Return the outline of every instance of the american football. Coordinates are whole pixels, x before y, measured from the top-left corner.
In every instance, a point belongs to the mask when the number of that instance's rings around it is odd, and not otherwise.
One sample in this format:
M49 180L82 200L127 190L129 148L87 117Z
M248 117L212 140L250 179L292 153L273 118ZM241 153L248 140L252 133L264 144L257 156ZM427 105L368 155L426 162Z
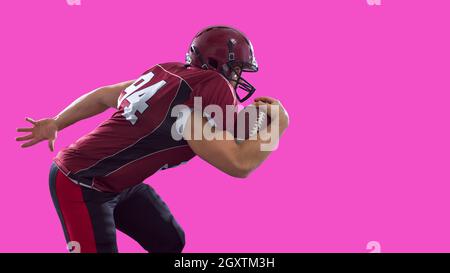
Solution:
M271 120L269 115L267 115L265 107L261 107L253 104L250 104L237 113L235 121L235 126L234 130L235 138L238 142L253 138L256 139L256 136L259 131L267 127Z

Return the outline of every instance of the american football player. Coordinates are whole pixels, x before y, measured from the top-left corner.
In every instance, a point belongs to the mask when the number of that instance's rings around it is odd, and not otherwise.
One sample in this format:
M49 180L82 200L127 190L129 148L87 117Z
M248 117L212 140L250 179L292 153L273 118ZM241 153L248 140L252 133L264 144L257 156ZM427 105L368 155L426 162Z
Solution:
M114 114L92 131L58 153L51 166L49 179L51 195L64 232L67 243L77 242L80 252L117 252L116 229L122 231L138 242L147 252L181 252L185 244L185 234L165 203L151 186L142 182L157 171L177 166L188 161L197 155L220 170L234 177L245 178L265 160L270 152L260 150L261 138L236 143L230 131L221 128L211 131L216 135L225 137L192 139L184 136L195 131L194 120L205 126L211 126L212 116L196 114L192 111L187 113L180 133L183 137L178 140L172 136L172 127L178 118L170 113L178 105L182 104L193 110L195 99L200 97L202 106L216 105L225 111L227 106L234 106L248 99L256 90L243 76L243 72L257 72L258 68L251 42L242 32L228 26L213 26L202 30L194 38L188 50L185 63L174 62L157 64L146 71L137 79L99 88L82 96L54 117L37 120L26 118L33 126L17 130L28 134L15 139L24 142L21 147L29 147L46 140L52 152L58 132L79 121L94 116L110 108L116 108ZM255 100L254 104L278 106L280 111L269 113L271 120L279 119L279 138L288 125L288 115L279 101L268 97L262 97Z

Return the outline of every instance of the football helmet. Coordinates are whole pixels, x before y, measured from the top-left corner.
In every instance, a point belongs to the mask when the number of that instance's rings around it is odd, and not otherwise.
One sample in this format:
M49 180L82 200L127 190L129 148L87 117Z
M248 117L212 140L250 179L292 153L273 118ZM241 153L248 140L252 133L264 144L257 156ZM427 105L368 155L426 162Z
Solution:
M252 44L248 38L241 32L234 28L226 26L210 26L200 31L194 38L186 55L186 64L192 66L204 69L214 70L220 73L231 82L235 82L235 93L238 100L242 102L248 99L255 91L255 87L242 77L243 72L258 72L258 65L255 58ZM242 98L237 92L238 88L243 89L246 93ZM238 76L233 78L233 72ZM237 68L240 67L240 74Z

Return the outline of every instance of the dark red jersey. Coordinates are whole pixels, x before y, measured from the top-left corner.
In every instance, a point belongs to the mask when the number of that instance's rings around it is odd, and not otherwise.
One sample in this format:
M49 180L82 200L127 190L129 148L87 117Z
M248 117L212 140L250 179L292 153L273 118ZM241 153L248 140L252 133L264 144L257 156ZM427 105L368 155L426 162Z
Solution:
M195 97L201 97L203 107L213 104L221 107L225 114L227 104L236 106L236 98L232 87L222 75L214 71L185 66L181 63L166 63L156 65L147 71L129 87L121 92L118 102L118 111L92 131L58 153L54 160L60 169L73 181L81 185L107 192L119 192L124 189L142 182L147 178L159 170L176 166L189 160L195 155L184 139L176 139L172 137L172 127L177 118L171 115L172 109L176 106L182 104L192 108Z

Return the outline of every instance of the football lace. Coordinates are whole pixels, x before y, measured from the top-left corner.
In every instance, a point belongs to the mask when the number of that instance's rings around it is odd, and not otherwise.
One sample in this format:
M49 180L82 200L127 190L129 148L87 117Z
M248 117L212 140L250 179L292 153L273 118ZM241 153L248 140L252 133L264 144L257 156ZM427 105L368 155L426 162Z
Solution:
M253 136L261 130L263 123L265 119L266 113L264 112L259 112L259 114L257 120L254 124L250 132L249 136Z

